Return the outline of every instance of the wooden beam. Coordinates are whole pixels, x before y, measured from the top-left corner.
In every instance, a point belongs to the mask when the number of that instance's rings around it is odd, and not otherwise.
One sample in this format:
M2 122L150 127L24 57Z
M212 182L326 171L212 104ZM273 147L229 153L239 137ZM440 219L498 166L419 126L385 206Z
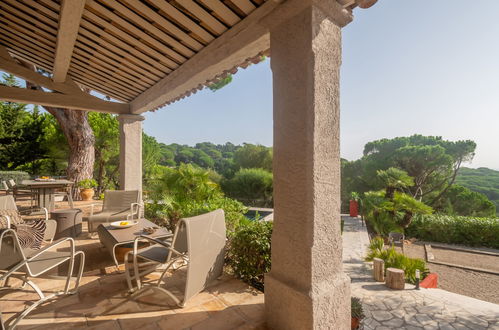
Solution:
M233 27L212 42L170 74L136 97L130 104L131 113L138 114L155 109L196 88L226 71L243 64L247 58L255 57L258 53L266 51L270 48L269 32L271 27L293 18L299 12L309 6L311 1L326 13L331 15L338 26L344 26L353 19L350 13L342 8L337 2L328 0L268 0ZM187 0L178 3L188 4Z
M104 101L88 94L83 95L83 94L76 95L44 92L43 91L12 87L4 86L0 86L0 100L29 104L36 104L44 106L50 106L81 110L103 112L119 114L125 114L129 112L129 104Z
M270 41L267 28L257 23L281 4L277 1L268 1L263 5L255 10L251 15L241 21L235 26L213 41L181 66L137 97L130 104L132 113L139 114L156 108L207 81L212 79L217 75L242 63L245 59L256 55L260 52L269 49Z
M31 82L42 86L51 90L57 91L63 93L74 93L80 90L75 86L71 84L53 82L50 78L44 76L17 63L10 55L5 47L0 46L0 70L10 73L18 77Z
M63 0L62 3L59 19L59 24L56 49L54 62L53 79L56 82L64 82L66 79L67 73L69 69L74 47L78 33L79 27L85 4L85 0Z

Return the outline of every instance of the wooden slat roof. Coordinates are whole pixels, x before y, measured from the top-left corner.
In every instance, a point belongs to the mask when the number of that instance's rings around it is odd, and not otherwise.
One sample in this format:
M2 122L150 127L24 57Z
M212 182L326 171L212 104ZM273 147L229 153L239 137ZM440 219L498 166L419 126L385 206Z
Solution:
M268 0L86 0L76 36L67 74L72 80L84 87L125 103L129 103L176 70L211 43L254 12L268 1L278 3L284 1ZM37 66L48 72L53 73L60 25L61 0L0 0L0 46L4 46L11 55ZM352 7L356 5L354 0L336 0L344 7ZM191 93L194 89L190 88L170 99L167 103ZM247 60L240 64L244 66L262 53L248 54ZM225 73L236 69L232 67L219 72L218 78ZM196 91L201 86L194 86Z

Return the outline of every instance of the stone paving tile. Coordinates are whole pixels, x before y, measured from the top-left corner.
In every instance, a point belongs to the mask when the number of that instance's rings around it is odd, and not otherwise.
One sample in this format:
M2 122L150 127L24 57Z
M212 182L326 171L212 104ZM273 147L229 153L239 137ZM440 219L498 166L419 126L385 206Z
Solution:
M401 291L390 290L381 283L377 283L372 279L370 266L366 267L367 263L362 261L368 242L366 228L362 227L359 219L346 217L345 230L343 234L344 264L344 270L352 279L351 291L352 295L361 298L366 316L363 323L365 329L423 329L428 330L437 329L444 330L471 329L475 330L482 329L494 329L499 330L499 305L497 305L460 295L437 289L427 289L415 290L413 286L407 284L405 290Z

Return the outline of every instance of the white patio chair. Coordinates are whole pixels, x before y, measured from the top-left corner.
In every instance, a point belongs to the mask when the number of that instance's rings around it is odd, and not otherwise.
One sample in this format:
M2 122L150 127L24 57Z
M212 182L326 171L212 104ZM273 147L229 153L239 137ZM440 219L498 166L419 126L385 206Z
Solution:
M78 288L83 271L84 266L85 256L82 251L75 251L75 244L73 238L63 238L43 248L38 250L22 248L17 235L13 229L4 229L0 231L0 284L1 282L0 291L23 289L27 284L32 287L39 296L39 300L23 310L19 315L11 317L8 322L3 321L6 326L8 325L8 329L14 329L19 322L38 306L48 300L60 295L73 294ZM41 289L29 278L35 278L68 261L68 272L65 285L63 290L46 296ZM69 288L74 268L75 256L80 256L80 263L74 288L70 292ZM22 286L16 288L9 286L8 282L10 278L16 278L22 281ZM53 249L61 247L64 243L69 243L69 251L52 251Z
M156 289L165 293L173 299L179 307L184 307L187 301L202 290L211 282L216 279L222 274L226 239L226 232L224 210L217 210L198 216L181 219L177 225L172 241L167 242L141 235L135 239L133 250L125 254L125 274L130 291L134 296L147 289ZM168 282L165 276L170 269L176 269L187 266L187 273L183 298L180 299L162 285L162 281ZM141 277L154 271L161 266L166 266L155 285L142 285ZM147 241L154 244L139 250L138 245L140 241ZM134 281L137 286L132 286ZM129 257L133 257L130 263Z

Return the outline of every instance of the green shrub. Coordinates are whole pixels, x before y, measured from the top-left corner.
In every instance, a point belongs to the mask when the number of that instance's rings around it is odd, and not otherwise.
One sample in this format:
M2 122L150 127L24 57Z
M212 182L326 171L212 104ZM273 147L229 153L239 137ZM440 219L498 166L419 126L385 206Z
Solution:
M458 216L432 215L416 216L406 231L407 236L416 238L427 241L455 244L461 244L471 246L480 246L494 248L499 248L499 219L491 218L474 218Z
M30 175L26 172L20 171L0 171L0 181L4 181L8 182L8 180L13 179L16 183L17 184L21 184L22 181L30 179Z
M79 181L77 184L78 187L83 189L87 189L96 188L98 184L97 184L96 180L92 179L86 179Z
M239 227L236 231L229 245L228 258L228 263L235 276L263 290L263 286L264 274L270 271L271 265L271 239L273 222L257 221L253 221Z
M272 206L273 180L273 176L271 172L258 168L250 168L246 169L241 169L236 173L232 179L223 181L222 186L223 191L229 196L242 201L248 205L266 207Z
M385 268L394 268L403 269L405 273L405 278L407 282L415 284L416 279L415 274L417 269L420 270L422 278L426 277L429 272L427 268L424 260L420 259L410 258L396 251L394 247L391 247L387 249L384 248L384 240L380 237L375 237L370 243L365 261L372 261L375 257L384 260L385 264L384 263Z

